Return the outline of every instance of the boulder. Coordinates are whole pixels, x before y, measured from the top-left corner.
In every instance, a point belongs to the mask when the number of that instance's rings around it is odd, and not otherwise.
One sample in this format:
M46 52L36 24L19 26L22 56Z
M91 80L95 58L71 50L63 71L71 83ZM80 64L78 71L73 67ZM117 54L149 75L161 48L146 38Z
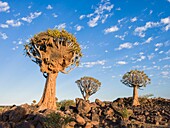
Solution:
M93 127L92 123L88 122L87 122L85 126L85 128L93 128Z
M17 124L16 124L15 128L35 128L34 125L33 125L30 123L26 121L22 122L21 122Z
M86 123L84 119L84 118L77 114L75 118L77 123L81 125L84 125Z
M82 99L79 99L79 102L78 100L76 105L77 107L78 113L83 115L89 113L90 109L91 111L91 106L89 102Z
M11 128L10 124L6 122L0 122L0 128Z
M10 111L9 116L9 121L15 122L19 122L20 121L25 117L26 113L26 112L25 108L19 106L14 109Z
M101 107L105 107L105 103L98 99L97 100L96 98L95 103Z

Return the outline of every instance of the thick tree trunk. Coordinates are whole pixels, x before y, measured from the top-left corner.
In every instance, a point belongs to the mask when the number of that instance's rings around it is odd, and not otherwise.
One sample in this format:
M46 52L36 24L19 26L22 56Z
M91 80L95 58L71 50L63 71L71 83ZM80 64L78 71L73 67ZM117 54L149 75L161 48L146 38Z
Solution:
M45 86L43 94L38 104L39 110L42 110L47 109L56 110L56 80L58 73L54 74L48 74L47 77Z
M86 94L86 95L84 98L86 102L88 100L90 96Z
M136 106L140 105L138 98L138 86L134 86L133 89L133 104L131 105Z

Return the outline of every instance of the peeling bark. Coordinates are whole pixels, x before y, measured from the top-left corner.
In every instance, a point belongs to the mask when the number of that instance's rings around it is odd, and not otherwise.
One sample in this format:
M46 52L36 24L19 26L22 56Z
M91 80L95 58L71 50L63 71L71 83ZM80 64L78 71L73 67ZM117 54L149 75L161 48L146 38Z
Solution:
M47 74L47 77L45 86L43 94L38 104L39 110L42 110L47 109L47 108L52 110L56 110L56 97L55 99L56 95L56 80L58 73L54 74Z
M140 104L138 98L138 86L134 86L133 89L133 101L132 105L135 106L141 105Z

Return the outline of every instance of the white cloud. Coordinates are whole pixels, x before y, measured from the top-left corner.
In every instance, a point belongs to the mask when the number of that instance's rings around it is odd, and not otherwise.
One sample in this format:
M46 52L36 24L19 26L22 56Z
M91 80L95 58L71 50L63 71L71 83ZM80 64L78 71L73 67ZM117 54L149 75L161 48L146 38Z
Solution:
M158 60L161 61L170 60L170 57L168 56L166 57Z
M139 55L138 53L136 58L131 57L131 59L133 62L132 63L140 62L141 61L146 59L146 57L143 52L140 52ZM149 57L150 57L150 56L149 55Z
M139 42L136 42L132 45L137 46L139 45Z
M166 30L164 31L168 31L170 28L170 15L169 17L162 19L161 18L161 23L165 24L166 25L164 29Z
M17 27L21 26L22 23L19 21L12 20L8 20L7 19L6 24L12 26L13 27Z
M164 75L161 77L166 77L164 78L169 77L170 77L170 73L167 71L163 71L162 70L161 75Z
M143 55L145 53L141 52L140 51L139 55Z
M169 40L165 42L164 43L165 47L170 46L170 40Z
M9 37L5 34L7 33L2 33L1 31L0 34L1 38L5 40L6 39Z
M85 67L90 68L96 65L104 65L106 61L107 60L97 60L99 61L91 62L87 62L81 63L80 67Z
M16 13L15 15L14 13L14 17L20 16L20 13Z
M125 35L115 35L115 37L120 39L123 40L124 40Z
M145 56L141 56L141 58L143 61L146 57Z
M22 40L21 39L18 43L19 45L23 44Z
M117 61L119 62L115 62L119 65L124 65L128 63L124 61Z
M67 28L66 27L66 23L62 23L63 24L56 25L54 28L60 29L59 30Z
M54 8L50 5L49 5L45 8L48 10L50 10Z
M109 69L113 67L111 66L104 66L101 68L105 69Z
M75 26L76 30L76 31L80 31L80 30L85 27L78 25Z
M153 12L153 10L150 10L149 14L151 15Z
M160 51L159 54L161 54L165 51Z
M118 21L119 24L127 18L123 18L119 20Z
M105 23L105 22L107 19L109 15L110 14L105 14L103 17L102 21L100 22L104 23Z
M7 28L10 27L6 24L0 24L0 27L3 28Z
M112 26L112 27L105 29L104 28L104 33L106 34L117 31L120 29L116 26Z
M168 0L166 1L170 2L170 0Z
M163 46L163 43L159 43L155 44L156 47L160 47Z
M150 43L153 39L154 38L150 37L144 42L146 43Z
M117 50L128 49L132 48L132 43L126 42L127 43L120 44L118 48L114 49Z
M153 52L152 54L151 54L147 56L150 61L154 56L155 56Z
M18 49L20 47L17 46L11 49L14 50L14 51Z
M115 9L118 11L122 10L121 9L120 7Z
M55 18L59 17L58 16L58 15L54 13L51 15Z
M112 76L112 78L115 78L117 76Z
M158 48L155 48L155 52L159 50Z
M162 19L161 18L161 23L165 24L169 24L170 22L170 15L169 17Z
M134 33L141 37L145 37L145 33L144 33L147 29L157 27L160 25L159 22L148 22L144 25L146 26L137 27L134 32L136 32Z
M80 45L81 49L87 49L90 48L86 45Z
M0 1L0 12L9 12L10 7L9 6L7 2L4 2Z
M107 21L108 16L111 16L112 15L111 10L113 9L114 5L110 3L110 2L109 0L105 1L101 0L101 1L95 9L93 5L92 9L94 9L94 12L86 15L87 18L89 18L89 21L86 23L90 26L88 27L93 27L97 26L99 21L102 21L100 22L105 23L106 19ZM80 18L80 20L84 18L86 16L82 15L78 18Z
M29 9L33 6L29 5L28 8Z
M85 15L82 15L78 18L81 20L85 18Z
M147 31L147 29L156 27L165 25L164 30L167 31L170 29L170 15L169 17L163 18L159 21L161 22L146 22L146 24L144 26L138 27L135 29L134 34L135 34L141 37L145 37L145 31Z
M161 46L162 48L163 44L164 43L158 43L154 45L156 46L155 51L158 51ZM163 53L161 52L160 50L159 54Z
M164 65L163 69L164 68L170 68L170 65Z
M170 50L169 49L166 53L166 54L170 54Z
M135 17L129 20L132 22L133 22L137 21L137 17Z
M98 23L97 23L100 17L98 14L97 16L91 19L90 19L88 23L89 27L93 27L97 26Z
M33 12L35 13L30 13L30 16L25 17L21 18L22 20L27 22L30 23L32 22L32 20L38 17L43 13L41 12Z

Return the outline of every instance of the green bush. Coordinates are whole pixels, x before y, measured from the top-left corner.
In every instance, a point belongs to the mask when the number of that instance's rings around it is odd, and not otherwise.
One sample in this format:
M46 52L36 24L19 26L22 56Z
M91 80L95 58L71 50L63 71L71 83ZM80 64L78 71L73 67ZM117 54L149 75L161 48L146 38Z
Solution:
M129 109L129 110L126 108L124 108L119 111L119 112L121 116L124 120L129 118L133 113L133 111Z
M44 123L45 127L46 128L63 128L70 122L74 120L70 117L66 116L62 117L64 116L62 116L58 113L52 113L48 115L47 116Z
M5 107L0 107L0 113L4 108Z
M70 106L75 106L75 104L74 100L63 100L59 102L57 102L57 109L60 110L64 110Z

